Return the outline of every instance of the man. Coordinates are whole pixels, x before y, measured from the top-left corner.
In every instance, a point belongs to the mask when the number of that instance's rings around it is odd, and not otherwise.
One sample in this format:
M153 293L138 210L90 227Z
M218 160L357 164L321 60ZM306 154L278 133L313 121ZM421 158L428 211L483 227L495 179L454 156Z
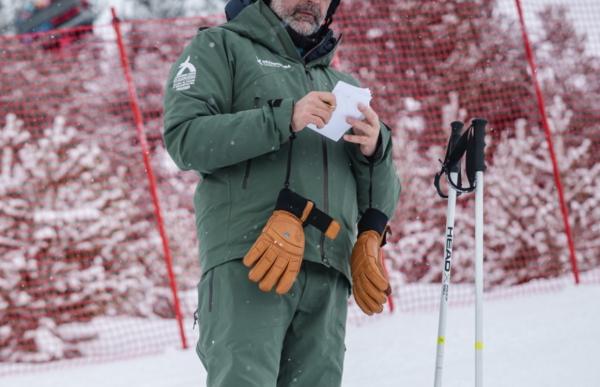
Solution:
M202 176L195 195L197 233L200 244L200 262L203 272L198 288L198 317L200 334L196 350L207 371L207 386L340 386L345 348L344 343L348 296L353 293L357 304L368 314L381 312L390 288L378 258L379 247L384 239L387 221L394 212L400 188L392 160L391 133L369 106L360 106L365 120L348 119L353 131L336 143L305 127L311 123L321 129L330 119L337 103L331 91L338 80L358 85L353 78L329 67L338 41L329 27L340 0L259 0L254 2L237 0L227 6L229 23L200 31L172 68L166 88L164 140L170 155L181 170L196 170Z

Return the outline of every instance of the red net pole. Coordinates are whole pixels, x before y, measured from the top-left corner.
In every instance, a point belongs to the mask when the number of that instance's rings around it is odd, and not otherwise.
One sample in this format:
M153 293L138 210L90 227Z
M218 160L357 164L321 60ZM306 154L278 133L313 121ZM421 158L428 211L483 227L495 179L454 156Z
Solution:
M389 279L390 278L389 273L386 266L385 251L381 249L381 261L385 276ZM388 305L390 313L394 313L394 302L393 298L391 294L387 296Z
M176 317L177 320L183 349L188 348L183 326L183 320L181 310L173 268L171 252L161 213L160 203L158 198L157 185L149 157L149 149L147 144L145 131L136 91L131 73L131 69L129 64L124 45L120 28L120 23L113 6L111 9L113 21L113 25L117 38L121 62L128 87L128 91L131 108L134 114L136 129L142 149L145 168L148 177L150 190L159 232L161 237L170 286L172 293Z
M553 167L553 173L559 197L561 210L563 216L563 220L569 248L571 265L576 284L579 284L579 273L573 240L569 220L569 215L565 200L563 186L561 180L556 156L553 143L548 119L545 107L545 102L537 75L537 67L526 27L522 8L520 0L515 0L518 12L521 29L527 57L532 75L532 80L536 93L539 111L541 116L542 124L544 129Z

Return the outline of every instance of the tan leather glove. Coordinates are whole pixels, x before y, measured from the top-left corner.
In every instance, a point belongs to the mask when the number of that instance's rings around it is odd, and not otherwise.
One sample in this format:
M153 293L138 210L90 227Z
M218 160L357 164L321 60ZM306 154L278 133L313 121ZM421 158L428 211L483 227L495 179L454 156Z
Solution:
M353 294L357 304L363 312L368 315L383 312L383 306L391 292L391 288L383 267L381 247L385 244L385 237L389 229L387 225L387 217L380 211L370 208L365 213L359 223L359 234L351 255L351 272L353 284Z
M304 252L305 240L303 226L314 206L313 202L304 199L302 208L295 207L300 217L289 211L276 209L263 229L260 235L243 259L243 264L247 267L252 267L248 276L251 281L259 283L259 287L262 291L269 292L277 284L275 291L279 294L285 294L290 290L300 270Z

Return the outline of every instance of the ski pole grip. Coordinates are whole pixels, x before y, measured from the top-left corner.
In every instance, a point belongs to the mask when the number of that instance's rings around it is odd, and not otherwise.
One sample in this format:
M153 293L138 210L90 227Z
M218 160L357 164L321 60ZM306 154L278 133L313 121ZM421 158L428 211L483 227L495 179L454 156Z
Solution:
M479 171L484 172L486 168L485 161L485 129L488 122L486 119L477 118L472 121L472 123L474 130L474 162L475 172Z
M451 123L451 134L448 146L448 154L452 153L452 152L458 143L460 139L462 130L464 126L464 123L460 121L455 121ZM460 172L460 163L456 163L448 168L450 172Z

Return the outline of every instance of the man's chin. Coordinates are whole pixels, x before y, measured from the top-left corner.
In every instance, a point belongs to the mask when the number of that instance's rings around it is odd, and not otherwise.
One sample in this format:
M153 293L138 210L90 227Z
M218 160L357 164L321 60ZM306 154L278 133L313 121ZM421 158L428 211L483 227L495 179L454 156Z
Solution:
M301 35L308 36L316 32L317 28L313 23L293 21L289 23L289 25L295 32Z

